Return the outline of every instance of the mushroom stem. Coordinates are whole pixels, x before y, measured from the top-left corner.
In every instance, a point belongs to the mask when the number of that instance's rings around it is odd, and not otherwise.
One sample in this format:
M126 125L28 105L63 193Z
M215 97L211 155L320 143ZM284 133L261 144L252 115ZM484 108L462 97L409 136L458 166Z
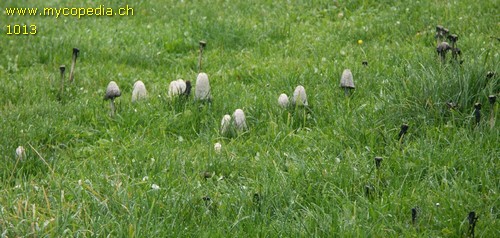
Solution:
M72 63L70 73L69 81L72 82L74 81L74 72L76 63L76 59L77 59L79 53L79 49L77 48L73 48Z
M115 114L116 108L115 109L114 99L111 99L110 102L111 113L110 114L112 118Z
M491 106L490 119L490 128L493 128L495 124L495 109L496 95L491 95L487 98L489 98L489 102Z
M348 87L344 87L344 90L345 96L349 96L349 88Z
M480 109L481 111L481 105L480 103L476 103L474 106L475 109L474 112L475 117L476 121L476 125L479 125L481 118L481 114Z
M403 124L401 127L398 137L400 142L402 142L402 140L404 136L407 132L409 127L408 124Z
M59 98L62 99L64 88L64 77L65 69L65 65L61 65L59 69L60 69L61 79L61 86L60 91Z
M199 43L200 49L199 58L198 65L198 69L199 73L202 72L202 58L204 47L206 46L206 42L204 41L200 41Z

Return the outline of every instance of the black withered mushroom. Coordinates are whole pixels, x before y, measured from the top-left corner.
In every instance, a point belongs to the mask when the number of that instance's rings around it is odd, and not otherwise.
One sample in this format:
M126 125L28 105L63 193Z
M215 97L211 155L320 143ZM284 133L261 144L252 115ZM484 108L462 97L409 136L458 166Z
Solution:
M77 48L73 48L72 63L70 71L69 81L72 82L74 81L74 74L76 62L76 60L79 54L79 49Z

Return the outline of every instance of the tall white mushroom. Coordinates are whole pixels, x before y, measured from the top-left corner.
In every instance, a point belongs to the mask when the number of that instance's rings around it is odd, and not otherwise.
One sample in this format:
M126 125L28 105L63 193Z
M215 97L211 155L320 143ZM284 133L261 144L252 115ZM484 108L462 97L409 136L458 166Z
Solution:
M289 103L289 101L288 96L284 93L280 94L280 95L278 99L278 102L281 107L284 108L288 107Z
M139 80L134 83L132 94L132 102L133 102L146 98L147 94L147 92L146 88L144 84L141 80Z
M355 87L353 79L353 75L350 69L345 69L342 74L340 82L340 85L344 90L345 95L348 96L349 94L349 90L354 89L355 89Z
M292 103L293 105L302 106L308 106L307 96L306 93L305 89L302 85L298 85L295 89L293 94Z
M106 93L104 99L106 100L110 100L111 114L112 117L114 115L116 110L114 102L115 98L121 96L121 92L116 82L115 81L111 81L108 85L106 91Z
M221 130L220 128L221 135L225 136L230 132L231 116L227 114L223 116L221 123Z
M16 149L16 157L17 159L22 161L23 160L27 157L26 156L25 150L23 146L18 146Z
M242 109L236 109L234 113L233 114L234 124L237 130L240 131L246 130L247 128L246 120L245 115Z
M208 76L206 73L199 73L197 77L195 88L195 100L206 101L211 101L212 97L211 96L211 91Z

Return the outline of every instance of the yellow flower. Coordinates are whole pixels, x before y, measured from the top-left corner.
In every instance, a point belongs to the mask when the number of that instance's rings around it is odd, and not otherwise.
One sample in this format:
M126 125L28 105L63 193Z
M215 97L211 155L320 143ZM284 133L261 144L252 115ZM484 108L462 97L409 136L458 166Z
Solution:
M356 42L360 45L363 44L363 40L360 39Z

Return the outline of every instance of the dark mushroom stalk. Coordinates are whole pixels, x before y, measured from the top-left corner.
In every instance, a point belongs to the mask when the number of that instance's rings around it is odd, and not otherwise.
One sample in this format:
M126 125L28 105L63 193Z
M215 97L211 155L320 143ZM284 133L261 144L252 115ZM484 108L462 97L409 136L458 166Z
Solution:
M62 65L58 68L60 69L61 79L61 85L60 90L59 99L62 99L63 95L64 87L64 77L65 69L65 65Z
M402 140L404 136L407 132L409 128L409 125L407 124L402 124L401 127L398 137L400 142L401 140L402 142Z
M69 81L72 82L74 81L74 73L75 69L76 61L77 58L79 53L79 49L77 48L73 48L72 63L70 71Z
M444 42L439 43L436 49L437 51L437 52L441 58L442 62L445 62L447 50L448 51L452 49L450 45L446 42L442 41Z
M415 207L411 209L412 215L412 224L415 225L417 221L417 217L418 211L416 207Z
M443 36L444 32L443 34L444 27L440 25L437 25L436 28L436 33L435 37L437 41L437 45L439 45L441 42L443 38Z
M490 118L490 128L493 128L495 124L495 111L496 95L490 95L488 98L491 107Z
M374 160L375 160L376 168L379 169L383 160L383 158L381 157L375 157Z
M190 81L188 80L184 83L186 84L186 88L184 92L182 94L185 98L189 98L191 91L192 86Z
M475 235L475 228L478 218L479 218L474 211L472 211L468 214L469 228L469 236L473 238Z
M111 117L112 115L113 117L116 111L116 110L114 102L115 98L121 96L121 93L119 88L115 81L111 81L108 85L106 91L106 93L104 99L106 100L110 100Z
M199 58L198 67L198 71L199 73L202 72L202 57L205 46L206 48L206 43L205 41L201 41L199 42L200 50Z
M475 103L474 108L474 114L476 121L476 125L479 125L481 118L481 107L482 107L481 103Z
M458 60L456 59L461 55L461 51L457 46L458 36L456 34L452 34L448 36L449 41L451 42L451 46L452 56L454 60Z

